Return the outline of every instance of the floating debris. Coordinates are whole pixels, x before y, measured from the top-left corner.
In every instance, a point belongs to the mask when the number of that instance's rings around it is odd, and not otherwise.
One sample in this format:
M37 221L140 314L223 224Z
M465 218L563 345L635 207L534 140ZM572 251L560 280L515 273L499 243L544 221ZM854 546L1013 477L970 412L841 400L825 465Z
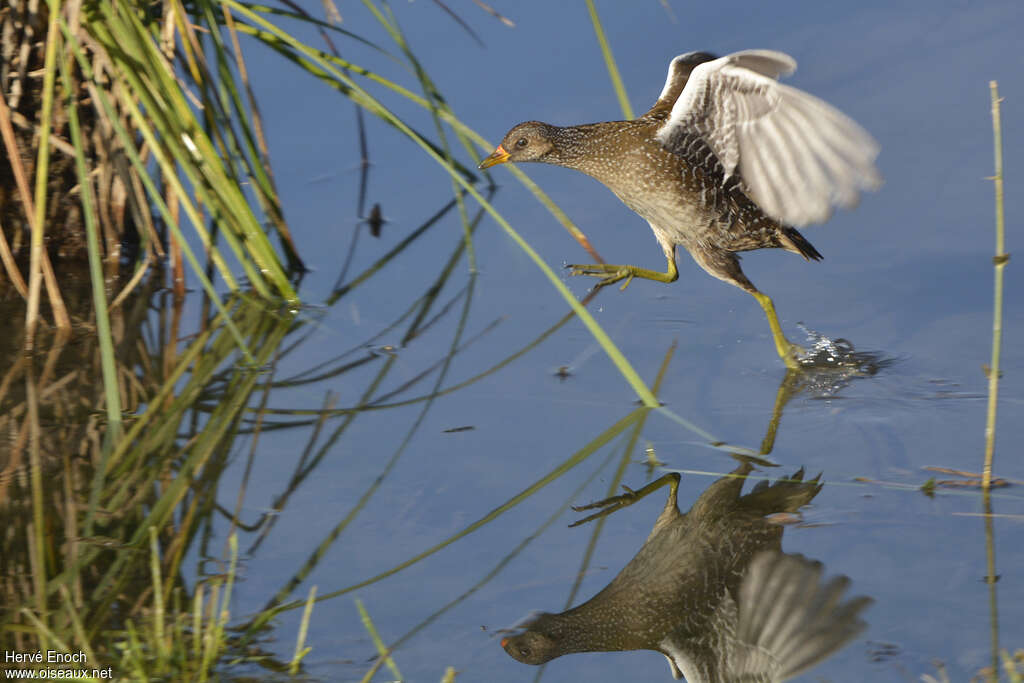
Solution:
M477 429L475 426L470 425L466 426L455 427L443 430L443 433L456 433L470 431Z

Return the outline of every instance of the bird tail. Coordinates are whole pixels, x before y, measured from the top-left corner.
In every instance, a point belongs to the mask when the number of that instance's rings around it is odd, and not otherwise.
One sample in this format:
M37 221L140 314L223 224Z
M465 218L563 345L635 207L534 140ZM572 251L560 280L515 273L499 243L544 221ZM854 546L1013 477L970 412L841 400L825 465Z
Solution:
M800 254L807 260L811 260L818 261L824 258L815 248L797 229L786 226L784 226L780 229L779 240L785 250Z
M778 665L776 681L787 680L816 665L841 648L865 629L867 625L858 615L874 601L869 597L860 596L841 602L851 580L844 576L836 577L823 584L821 580L823 567L820 562L811 561L802 556L769 551L760 554L753 560L740 588L737 639L750 648L749 652L769 657Z
M740 504L746 508L764 515L768 515L779 512L795 512L800 508L810 503L823 487L820 474L804 481L804 468L800 469L787 478L778 480L771 484L766 480L760 481L745 495L740 500Z

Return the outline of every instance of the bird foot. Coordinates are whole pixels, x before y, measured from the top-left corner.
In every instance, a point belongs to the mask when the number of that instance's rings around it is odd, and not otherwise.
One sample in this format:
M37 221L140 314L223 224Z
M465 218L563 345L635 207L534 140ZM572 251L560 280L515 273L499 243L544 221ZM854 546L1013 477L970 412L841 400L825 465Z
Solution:
M593 509L604 508L597 512L568 526L572 527L578 526L593 520L610 514L618 510L633 504L666 485L670 487L670 495L666 505L676 506L676 495L681 476L677 473L671 472L660 477L638 490L634 490L624 485L622 487L625 493L582 506L572 506L573 510L578 512Z
M626 493L622 494L584 505L578 506L572 506L572 509L577 512L601 508L599 511L575 522L568 526L573 527L582 525L594 520L608 515L618 510L633 504L643 497L636 491L624 485L622 487Z
M583 275L603 278L595 285L596 289L618 282L624 279L626 280L620 289L624 290L631 282L635 274L631 266L604 264L569 264L564 267L570 270L570 276L576 276Z
M787 347L783 350L781 350L780 355L787 368L794 370L799 370L803 368L803 361L807 356L807 350L802 347L787 340Z

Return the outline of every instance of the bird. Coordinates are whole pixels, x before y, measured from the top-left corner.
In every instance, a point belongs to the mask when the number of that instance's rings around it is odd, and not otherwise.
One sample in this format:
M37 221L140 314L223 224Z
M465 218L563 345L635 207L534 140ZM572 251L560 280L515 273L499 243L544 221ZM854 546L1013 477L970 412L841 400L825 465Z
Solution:
M603 509L575 524L582 524L632 504L667 484L670 488L668 499L643 547L610 583L587 602L558 614L541 612L526 622L521 632L500 641L505 651L519 662L538 665L570 653L602 651L653 650L666 655L672 676L693 683L782 682L820 663L860 633L867 625L859 616L873 601L864 595L841 601L851 581L843 575L822 583L822 563L781 551L783 527L765 518L775 513L794 512L817 496L822 487L819 476L805 481L803 469L770 485L763 480L743 496L742 485L753 466L746 462L712 484L684 515L678 510L677 495L681 475L672 472L640 489L575 509Z
M537 121L522 122L509 130L498 147L478 165L481 170L507 162L540 162L579 170L604 184L629 208L647 220L667 260L667 272L613 264L568 265L571 274L601 277L598 288L624 280L622 290L636 277L667 283L677 280L676 247L682 246L706 272L753 295L767 315L777 353L789 369L800 369L804 350L784 337L772 299L757 289L741 270L738 252L777 247L817 262L823 257L796 228L828 220L835 206L850 208L858 202L861 191L878 189L882 181L875 164L880 146L859 124L819 98L777 81L796 70L796 61L785 53L769 50L746 50L719 57L707 52L688 52L672 59L664 86L654 106L636 119L561 127Z

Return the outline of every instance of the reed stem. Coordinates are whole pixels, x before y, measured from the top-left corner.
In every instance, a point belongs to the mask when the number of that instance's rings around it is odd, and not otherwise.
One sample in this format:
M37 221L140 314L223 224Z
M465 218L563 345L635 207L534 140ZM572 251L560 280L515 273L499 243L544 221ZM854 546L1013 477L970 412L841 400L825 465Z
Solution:
M1000 102L997 81L990 81L994 143L994 172L996 240L995 255L993 259L995 275L994 280L994 299L991 361L988 370L988 401L985 434L985 454L983 470L983 486L985 490L990 489L994 451L1001 349L1004 269L1009 260L1009 256L1005 251L1005 231L1003 197L1003 167L1000 110Z
M626 119L633 119L634 115L613 55L593 0L586 0L588 10L601 51L621 108Z

